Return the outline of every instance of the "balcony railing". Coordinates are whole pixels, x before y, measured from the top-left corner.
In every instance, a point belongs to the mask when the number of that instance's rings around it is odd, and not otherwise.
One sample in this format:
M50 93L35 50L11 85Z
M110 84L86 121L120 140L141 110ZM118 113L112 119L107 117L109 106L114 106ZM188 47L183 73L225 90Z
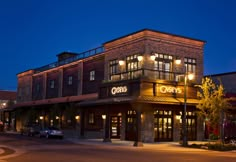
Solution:
M166 71L161 71L146 69L139 69L137 70L136 70L128 72L124 72L111 75L110 80L113 81L127 80L139 78L144 77L144 78L153 79L167 80L171 81L175 81L176 79L176 74L172 72Z
M80 53L75 56L65 59L61 61L56 62L40 67L35 69L35 73L37 73L51 69L59 66L74 62L75 61L81 60L82 59L87 58L91 56L99 54L105 51L104 50L103 46L102 45L101 47L100 47L90 50Z

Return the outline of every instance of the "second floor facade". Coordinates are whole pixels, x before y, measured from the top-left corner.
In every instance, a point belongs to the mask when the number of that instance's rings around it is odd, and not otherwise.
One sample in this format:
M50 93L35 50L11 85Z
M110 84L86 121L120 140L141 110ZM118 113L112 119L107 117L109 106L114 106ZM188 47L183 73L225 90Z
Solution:
M64 52L58 55L58 60L54 63L38 68L29 70L18 74L17 102L23 102L71 96L77 96L95 93L100 93L101 87L104 88L105 85L110 85L122 82L130 82L133 80L141 79L152 80L154 82L158 81L172 83L174 84L183 82L183 77L189 73L194 74L193 84L200 84L203 76L203 50L205 42L200 40L175 35L147 29L141 30L105 43L101 47L77 54L76 53ZM177 59L181 64L176 64Z

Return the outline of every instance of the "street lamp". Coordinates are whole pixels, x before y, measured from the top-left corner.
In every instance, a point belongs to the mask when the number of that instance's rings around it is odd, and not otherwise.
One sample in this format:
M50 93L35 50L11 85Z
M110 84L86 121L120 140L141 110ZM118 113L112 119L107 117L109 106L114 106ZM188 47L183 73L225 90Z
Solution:
M184 76L184 106L183 115L182 122L183 134L182 141L183 139L183 144L181 145L186 146L188 145L187 136L186 118L187 100L187 86L188 80L192 80L194 79L194 75L193 74L189 74L188 75L187 70L185 67ZM179 60L176 60L175 62L177 65L181 64L181 60L177 59Z

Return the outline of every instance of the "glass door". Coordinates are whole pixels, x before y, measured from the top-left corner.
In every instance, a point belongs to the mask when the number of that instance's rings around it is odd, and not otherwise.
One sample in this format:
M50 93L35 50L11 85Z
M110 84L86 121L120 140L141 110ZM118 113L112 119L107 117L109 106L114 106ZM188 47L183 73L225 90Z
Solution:
M154 125L155 141L172 141L173 139L173 122L172 111L160 110L156 110L154 114Z
M121 122L121 116L112 116L111 119L111 130L110 128L111 132L111 138L120 138L120 134Z

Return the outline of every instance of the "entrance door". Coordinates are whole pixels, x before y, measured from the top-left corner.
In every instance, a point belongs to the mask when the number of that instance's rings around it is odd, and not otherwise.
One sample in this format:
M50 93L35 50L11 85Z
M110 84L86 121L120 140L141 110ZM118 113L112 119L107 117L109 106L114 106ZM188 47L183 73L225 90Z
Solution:
M111 116L111 130L110 128L111 132L111 138L120 138L120 134L121 122L121 116Z
M173 139L173 122L172 111L160 110L156 110L154 114L154 125L155 141L172 141Z

